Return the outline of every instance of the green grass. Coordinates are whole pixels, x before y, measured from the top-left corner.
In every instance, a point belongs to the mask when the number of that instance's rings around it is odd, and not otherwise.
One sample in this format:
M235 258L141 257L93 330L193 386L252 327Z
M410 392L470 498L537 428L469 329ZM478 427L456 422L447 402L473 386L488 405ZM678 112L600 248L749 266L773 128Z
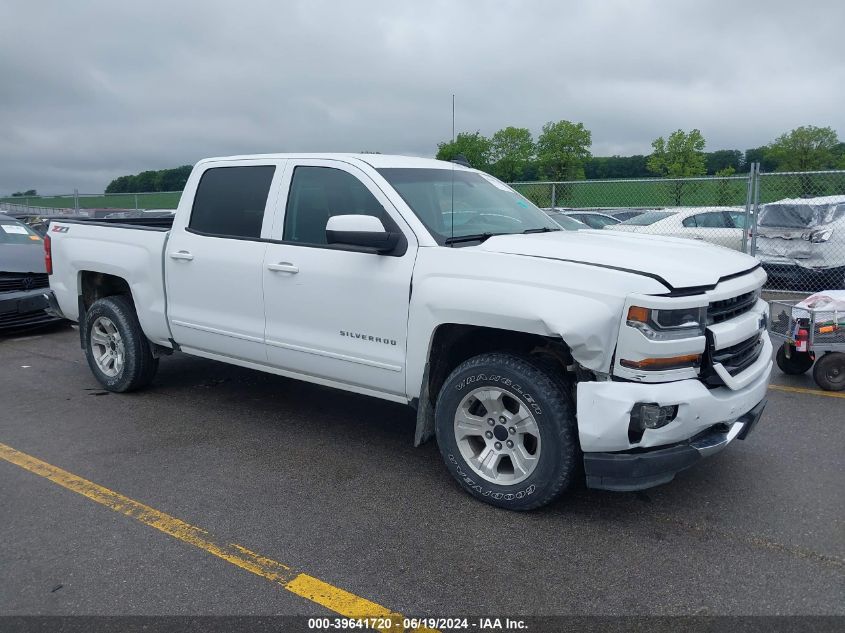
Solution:
M655 179L631 180L580 181L555 185L555 205L567 207L646 207L691 206L745 206L747 194L747 178L711 178L679 182ZM763 174L760 179L760 203L787 198L845 194L845 172L798 174ZM115 194L79 197L80 208L87 209L103 208L122 209L135 209L137 200L138 209L176 209L181 192L142 194ZM73 196L1 198L0 201L39 207L74 208ZM552 185L545 183L522 183L514 187L540 207L552 206Z
M581 181L555 185L555 206L582 208L589 207L657 207L680 206L745 206L747 196L747 178L718 179L718 178L685 181L639 180ZM784 174L763 175L760 179L760 202L764 203L786 198L819 196L845 194L845 172L800 175ZM514 187L537 205L543 207L552 206L552 185L543 183L523 183Z
M79 206L83 209L98 209L102 208L119 209L136 209L136 194L106 194L99 196L79 196ZM168 192L166 193L151 193L137 194L137 203L139 209L176 209L181 196L181 192ZM37 207L62 208L74 208L74 196L54 196L52 197L17 197L1 198L0 202L7 202Z

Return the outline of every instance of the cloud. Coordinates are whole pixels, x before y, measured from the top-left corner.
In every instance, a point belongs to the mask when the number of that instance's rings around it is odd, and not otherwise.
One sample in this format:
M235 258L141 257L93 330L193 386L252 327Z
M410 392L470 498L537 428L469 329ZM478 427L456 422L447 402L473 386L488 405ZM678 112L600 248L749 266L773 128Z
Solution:
M506 125L526 126L536 133L546 120L580 120L593 131L594 155L648 153L652 138L679 128L701 128L710 149L755 147L801 124L829 125L845 136L845 58L838 49L838 28L845 20L845 4L831 0L802 6L775 2L495 2L459 1L395 2L252 1L238 3L213 1L187 3L151 1L129 5L105 2L4 3L0 8L0 193L36 187L41 192L100 191L115 176L193 162L205 156L274 151L376 151L429 155L451 134L451 93L457 94L457 129L489 134Z

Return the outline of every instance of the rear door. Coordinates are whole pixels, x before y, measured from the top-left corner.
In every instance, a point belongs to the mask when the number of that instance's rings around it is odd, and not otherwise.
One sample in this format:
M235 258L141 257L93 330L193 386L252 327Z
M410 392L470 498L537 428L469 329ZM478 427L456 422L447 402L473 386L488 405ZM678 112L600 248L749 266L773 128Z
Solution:
M264 341L263 261L272 224L272 211L286 161L274 160L211 163L188 185L196 187L194 196L186 188L185 199L194 201L190 209L180 209L164 253L166 277L168 317L174 339L185 349L257 362L267 362Z
M330 160L292 160L282 190L288 190L284 215L280 214L265 256L263 269L268 359L276 367L363 388L404 396L406 339L411 279L417 244L415 236L378 186L365 172L346 162ZM392 254L382 255L326 243L325 229L329 216L359 214L376 216L388 230L401 230L407 244Z

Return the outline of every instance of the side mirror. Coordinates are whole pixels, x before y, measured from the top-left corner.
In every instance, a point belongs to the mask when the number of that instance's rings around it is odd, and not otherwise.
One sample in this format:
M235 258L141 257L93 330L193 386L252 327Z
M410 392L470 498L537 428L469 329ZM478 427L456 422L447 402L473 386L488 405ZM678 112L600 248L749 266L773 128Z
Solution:
M400 234L396 232L388 232L378 217L367 215L337 215L329 218L326 227L326 238L328 244L338 244L354 246L368 249L380 254L388 253L394 250L400 241Z

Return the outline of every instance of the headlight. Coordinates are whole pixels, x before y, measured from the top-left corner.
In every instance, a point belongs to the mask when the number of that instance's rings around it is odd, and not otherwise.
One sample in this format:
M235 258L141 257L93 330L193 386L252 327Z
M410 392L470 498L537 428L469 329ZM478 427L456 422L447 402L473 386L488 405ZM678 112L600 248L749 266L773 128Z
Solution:
M684 309L660 310L634 306L629 308L626 322L628 326L636 328L648 338L654 340L670 340L699 337L704 335L706 324L706 307L700 307Z
M820 243L827 242L832 235L834 229L830 229L822 230L817 230L805 233L802 234L802 238L813 243Z

